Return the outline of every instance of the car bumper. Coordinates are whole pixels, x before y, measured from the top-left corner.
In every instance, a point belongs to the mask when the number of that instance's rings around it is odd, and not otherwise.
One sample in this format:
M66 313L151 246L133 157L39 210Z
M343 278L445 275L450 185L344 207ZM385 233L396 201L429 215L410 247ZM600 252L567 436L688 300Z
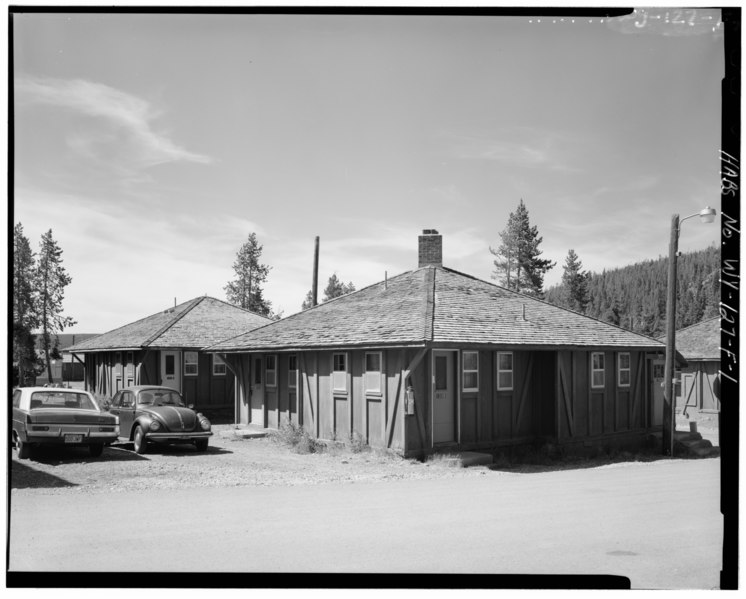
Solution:
M58 444L79 445L102 444L110 444L114 442L118 439L119 433L118 426L114 432L109 431L77 430L56 429L45 431L27 431L25 435L25 442L35 444Z
M206 439L214 434L210 431L196 431L192 432L180 432L176 433L170 432L150 432L145 435L147 441L159 443L176 443L189 442L200 439Z

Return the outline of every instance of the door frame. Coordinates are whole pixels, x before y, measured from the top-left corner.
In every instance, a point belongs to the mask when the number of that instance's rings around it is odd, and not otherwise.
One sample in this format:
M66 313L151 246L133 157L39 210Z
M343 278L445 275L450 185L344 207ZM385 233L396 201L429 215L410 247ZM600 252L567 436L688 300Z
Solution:
M461 412L461 383L460 360L461 352L459 349L447 348L439 348L431 350L431 373L430 396L431 400L430 421L430 428L431 432L430 439L430 448L453 446L461 444L461 424L460 420ZM454 377L453 378L455 387L454 392L454 406L455 410L454 425L454 441L438 442L437 444L434 439L435 395L435 386L436 382L435 369L435 360L436 356L441 354L451 354L453 358Z
M267 428L267 403L265 394L266 384L265 359L265 354L261 353L250 354L250 373L249 396L249 404L248 408L249 414L249 422L252 424L257 424L254 420L254 408L253 404L254 398L254 391L256 371L255 368L257 361L260 365L261 387L262 393L262 400L261 411L262 413L260 427Z
M181 350L166 350L162 349L160 352L159 375L160 381L160 385L170 387L176 389L180 394L182 391L182 381L183 369L181 359L182 361L182 354ZM165 382L165 362L167 354L174 354L175 358L174 360L175 370L176 387L172 387Z

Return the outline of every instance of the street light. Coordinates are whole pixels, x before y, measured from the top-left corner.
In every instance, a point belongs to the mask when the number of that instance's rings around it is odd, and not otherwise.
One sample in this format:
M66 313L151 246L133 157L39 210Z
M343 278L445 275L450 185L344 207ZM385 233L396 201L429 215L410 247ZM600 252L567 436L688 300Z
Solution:
M673 377L675 353L676 288L677 274L678 240L682 222L698 215L703 223L712 223L716 215L716 210L708 206L699 212L686 217L680 220L678 213L672 216L670 245L669 250L669 262L666 310L667 326L664 383L663 446L663 453L673 457L673 451L675 424L675 408L673 394Z

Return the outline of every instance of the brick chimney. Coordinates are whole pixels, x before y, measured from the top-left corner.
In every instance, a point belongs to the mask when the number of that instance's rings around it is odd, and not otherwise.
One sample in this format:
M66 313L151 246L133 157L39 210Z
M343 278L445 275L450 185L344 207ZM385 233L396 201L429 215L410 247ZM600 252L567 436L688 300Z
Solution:
M437 230L431 229L425 229L418 238L419 248L419 267L428 266L443 266L442 255L442 237Z

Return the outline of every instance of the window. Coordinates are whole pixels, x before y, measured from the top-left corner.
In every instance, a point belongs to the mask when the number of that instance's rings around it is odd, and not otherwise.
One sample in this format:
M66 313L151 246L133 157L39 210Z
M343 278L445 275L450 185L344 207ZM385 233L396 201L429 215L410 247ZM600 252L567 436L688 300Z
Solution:
M365 357L365 391L373 393L381 393L381 367L382 357L381 352L366 352Z
M186 351L184 354L184 374L188 376L194 376L198 375L198 352L190 351Z
M256 358L254 362L254 385L262 385L262 361L260 358Z
M479 354L475 351L464 351L462 355L462 368L463 366L462 382L464 391L478 391L479 380L478 379L478 362Z
M618 354L618 385L621 387L629 387L631 378L630 353L624 353Z
M335 353L333 356L333 391L347 392L347 354L343 353Z
M591 388L605 388L605 355L601 352L593 352L591 355Z
M115 376L122 378L123 367L122 362L122 352L115 352L114 357Z
M171 376L175 375L175 356L172 354L165 354L165 374Z
M297 355L289 355L288 358L288 387L293 389L297 387Z
M266 386L271 387L276 387L277 384L276 367L277 358L276 355L266 355L265 358L265 372L266 370L265 378Z
M133 352L126 352L126 360L127 364L126 369L126 373L127 377L134 377L134 367L135 367L134 363Z
M227 369L226 364L222 357L216 354L213 354L212 370L212 374L216 376L222 376L226 375Z
M498 390L513 390L513 356L512 352L497 352L497 386Z

